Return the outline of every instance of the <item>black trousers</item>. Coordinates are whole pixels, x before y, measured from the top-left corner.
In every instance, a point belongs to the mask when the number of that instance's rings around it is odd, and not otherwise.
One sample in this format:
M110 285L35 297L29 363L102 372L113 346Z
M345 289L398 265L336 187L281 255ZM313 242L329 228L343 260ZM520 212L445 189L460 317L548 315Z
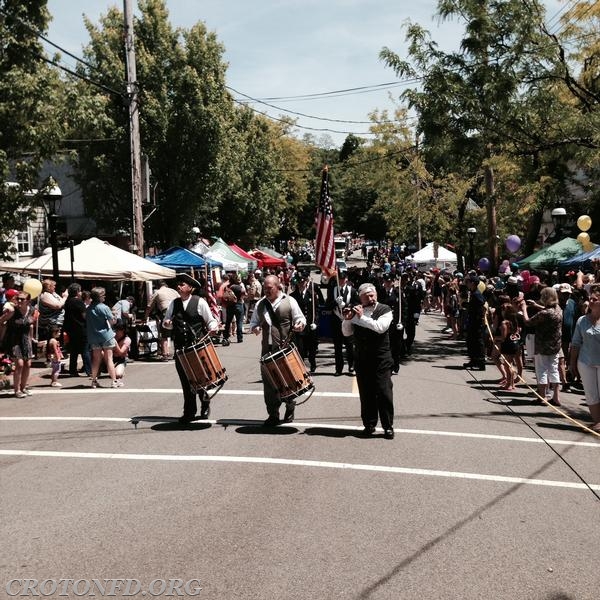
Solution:
M481 326L474 327L469 325L466 335L466 340L467 352L471 363L475 365L485 365L485 340L484 336L485 332Z
M318 347L318 337L317 330L310 330L308 324L304 331L295 337L298 347L298 351L303 359L308 359L310 367L312 368L316 366L316 354Z
M369 360L362 364L358 359L356 366L356 375L360 398L362 426L368 427L377 425L378 417L384 429L389 429L393 427L394 414L393 395L393 388L391 374L391 367L386 360L381 366Z
M201 402L205 403L209 402L207 394L202 390L195 391L190 384L184 369L180 362L179 356L176 353L175 358L175 362L177 373L178 374L184 397L183 413L183 417L192 419L196 416L197 408L196 394L200 398Z
M343 337L341 326L341 321L336 315L332 315L331 322L331 326L335 357L335 369L336 373L342 373L344 366L344 348L346 353L346 358L349 368L354 368L354 357L353 336Z

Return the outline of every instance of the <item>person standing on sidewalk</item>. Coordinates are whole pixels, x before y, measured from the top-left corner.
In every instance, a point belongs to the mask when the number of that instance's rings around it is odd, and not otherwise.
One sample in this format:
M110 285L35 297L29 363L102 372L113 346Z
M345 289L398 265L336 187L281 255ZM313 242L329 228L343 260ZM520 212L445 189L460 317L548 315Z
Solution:
M158 289L153 294L150 298L146 307L145 314L146 323L151 315L155 315L159 335L161 355L161 360L165 361L169 360L169 338L172 331L165 329L162 325L166 311L172 301L179 297L178 291L168 286L166 280L160 280Z
M91 290L91 303L86 313L86 327L88 342L92 351L92 388L98 388L98 379L101 363L104 358L108 373L112 381L111 387L116 388L123 384L117 381L113 359L113 349L115 345L115 334L112 328L116 321L111 310L104 302L106 293L104 287L96 287Z
M34 311L30 304L30 294L20 290L16 299L16 308L7 323L7 330L5 343L14 362L13 386L15 398L23 398L32 394L27 385L30 373L33 350L33 337Z
M358 290L361 305L344 308L344 320L342 324L342 333L348 337L353 336L354 342L356 376L359 392L361 408L361 418L364 426L363 435L371 436L375 432L378 416L384 431L384 437L389 440L394 438L393 420L394 416L392 373L393 362L390 347L388 331L393 317L391 308L387 304L378 303L376 290L373 284L363 283Z
M478 288L480 281L479 277L474 273L470 273L466 279L466 283L469 293L469 297L467 307L466 343L469 361L463 364L464 368L482 371L486 369L485 360L485 337L486 333L485 318L487 307L486 301L482 293Z
M78 377L78 356L81 355L83 363L83 368L88 376L91 375L91 366L90 353L87 340L86 321L85 316L87 307L82 299L82 291L81 286L77 283L73 283L68 286L67 292L68 294L64 307L65 313L64 318L63 329L68 337L69 367L69 376L74 377Z

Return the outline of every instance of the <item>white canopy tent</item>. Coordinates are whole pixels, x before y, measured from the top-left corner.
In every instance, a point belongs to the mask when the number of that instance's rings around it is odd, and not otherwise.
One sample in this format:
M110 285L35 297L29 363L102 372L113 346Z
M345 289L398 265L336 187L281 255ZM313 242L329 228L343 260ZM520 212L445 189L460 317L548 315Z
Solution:
M71 272L76 279L84 279L114 281L146 281L175 278L176 274L174 270L157 265L149 260L121 249L97 238L93 237L78 244L73 247L74 259L71 263L71 251L69 247L58 252L58 260L59 274L61 278L71 278ZM18 262L0 262L0 270L16 273L23 273L45 277L53 277L52 254L45 254L36 258Z
M420 267L431 268L435 267L446 268L456 268L457 264L457 255L441 245L438 246L437 253L437 259L434 255L434 242L429 242L425 247L411 255L410 261L417 264Z

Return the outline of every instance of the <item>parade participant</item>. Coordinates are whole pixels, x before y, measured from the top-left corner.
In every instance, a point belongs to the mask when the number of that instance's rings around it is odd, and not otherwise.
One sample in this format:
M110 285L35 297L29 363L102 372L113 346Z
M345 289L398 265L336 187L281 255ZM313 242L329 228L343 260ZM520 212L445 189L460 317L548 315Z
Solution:
M412 348L416 334L416 327L419 321L423 302L425 295L423 288L418 281L411 281L411 277L407 272L401 275L400 287L401 295L401 318L403 326L402 334L402 338L401 356L405 357L412 354Z
M50 337L47 343L46 350L46 355L47 359L50 363L51 371L51 387L62 387L62 384L58 380L62 367L62 360L64 356L61 349L59 340L61 333L61 327L54 325L50 327L49 333Z
M86 323L85 316L87 307L82 299L82 291L81 286L77 283L71 283L67 289L67 298L64 307L65 312L63 328L68 337L69 367L69 376L74 377L78 377L78 356L81 355L83 363L83 368L89 377L91 373L91 361L87 338Z
M193 345L196 340L207 333L213 335L218 333L219 329L218 321L211 312L207 302L198 296L201 287L199 282L187 274L177 274L177 288L180 296L173 300L168 306L163 323L164 328L171 329L175 350L181 350ZM201 403L201 410L199 418L203 420L208 419L210 415L210 401L205 391L193 389L189 381L179 357L176 351L175 358L175 363L184 397L183 414L179 421L184 425L196 419L197 404L196 393L200 399Z
M390 350L388 330L392 321L392 312L390 307L377 301L377 294L374 286L368 282L360 286L358 292L361 304L353 307L345 307L342 327L343 335L354 338L356 375L360 398L362 420L364 428L363 433L369 436L375 432L378 416L384 431L384 437L389 440L394 438L393 420L394 416L393 393L391 374L393 363Z
M570 372L575 377L579 375L583 384L585 399L593 422L592 429L600 434L600 345L598 341L600 337L600 284L595 284L590 287L589 303L590 309L587 315L578 318L572 340L570 355Z
M103 359L112 382L111 387L116 388L121 386L116 377L113 359L113 349L115 345L115 336L112 327L115 323L112 311L104 302L106 293L104 287L96 287L91 290L91 303L86 312L86 327L87 337L92 353L92 376L91 388L99 387L98 381L101 365Z
M168 286L166 281L160 279L158 288L151 296L146 307L145 314L145 321L148 321L151 314L155 316L159 333L161 360L166 361L170 359L169 352L168 341L172 330L164 328L163 325L164 316L168 307L173 300L179 297L178 291Z
M270 275L264 279L263 290L265 295L257 304L250 323L251 330L256 336L262 333L261 356L279 350L287 345L291 336L291 332L297 333L302 332L306 324L306 320L296 300L282 292L280 279L276 276ZM268 417L264 423L265 427L280 424L279 411L282 402L278 390L273 387L269 379L265 366L261 364L261 372L263 383L264 396ZM292 422L294 418L294 401L287 403L283 422Z
M381 296L378 296L380 302L389 306L392 311L393 318L389 329L390 347L393 363L392 374L398 374L400 366L401 353L403 342L403 331L404 327L401 321L400 289L395 286L395 277L391 274L384 274L383 279L383 290Z
M338 376L342 375L344 364L344 351L345 349L349 372L354 373L354 358L352 338L343 336L341 326L344 318L342 312L343 308L347 306L353 306L360 303L358 295L356 291L348 280L346 271L339 271L338 276L338 282L335 277L330 278L327 294L326 308L332 311L331 326L335 357L335 375Z
M300 273L296 289L289 295L296 300L306 319L306 326L302 332L297 335L298 347L300 354L304 360L308 359L311 374L316 371L316 355L318 347L318 334L317 330L319 317L319 307L324 304L323 294L318 286L310 280L310 272L305 270Z
M469 296L467 304L466 342L469 361L463 364L464 368L482 371L486 369L485 362L485 317L487 308L485 298L478 288L480 280L476 274L472 273L466 277L466 284L469 292Z

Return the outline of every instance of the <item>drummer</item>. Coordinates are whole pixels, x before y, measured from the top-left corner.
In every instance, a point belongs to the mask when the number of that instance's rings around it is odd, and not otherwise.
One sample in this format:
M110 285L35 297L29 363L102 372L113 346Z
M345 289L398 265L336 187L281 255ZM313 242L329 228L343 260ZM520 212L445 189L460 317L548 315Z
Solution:
M306 319L295 299L283 293L279 277L270 275L265 278L263 285L264 297L257 303L250 322L251 331L256 335L262 334L261 356L280 350L287 345L293 332L302 332L306 324ZM274 426L280 424L279 409L282 402L278 390L271 385L265 366L261 364L261 373L263 382L264 396L268 417L264 422L264 426ZM287 403L283 423L293 422L295 402L292 400Z
M200 288L200 283L188 274L177 274L177 289L179 296L170 303L166 311L163 322L163 327L173 330L172 336L175 350L180 350L188 347L208 333L215 336L219 330L218 322L212 314L206 301L198 296ZM201 402L201 410L199 418L203 420L208 419L210 414L210 401L205 391L193 389L185 373L184 369L176 351L175 356L175 364L183 392L184 398L183 414L179 421L183 424L187 424L196 419L197 404L196 397L197 392Z

